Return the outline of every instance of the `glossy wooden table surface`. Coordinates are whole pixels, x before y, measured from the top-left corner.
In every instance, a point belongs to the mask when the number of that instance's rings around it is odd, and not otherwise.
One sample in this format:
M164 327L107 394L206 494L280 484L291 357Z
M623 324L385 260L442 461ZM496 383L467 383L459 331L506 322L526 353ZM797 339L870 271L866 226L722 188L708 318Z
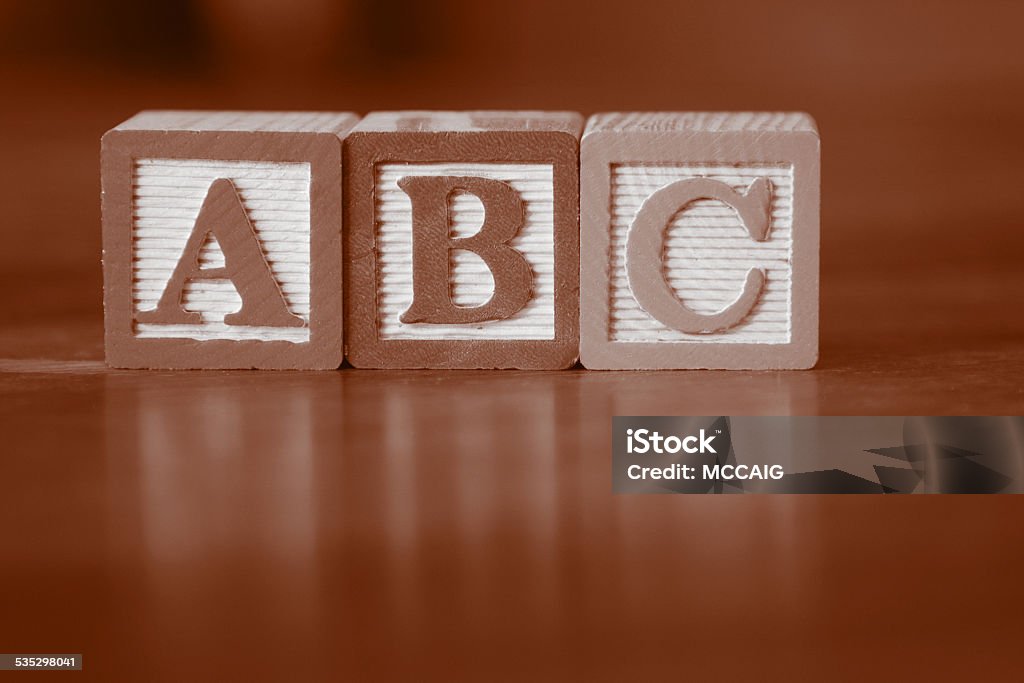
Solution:
M101 360L101 323L98 314L56 325L29 321L6 327L0 340L3 513L0 517L0 642L7 651L79 651L98 680L183 680L195 675L211 680L396 677L406 680L634 680L647 675L789 679L799 671L866 679L879 674L913 677L936 665L949 677L1002 677L1019 666L1024 559L1024 508L1019 497L615 497L610 494L610 416L617 414L1019 414L1024 411L1024 320L1001 314L1004 297L1024 294L1020 275L987 273L947 281L915 277L874 282L828 279L821 365L811 372L543 373L494 372L154 373L105 370Z

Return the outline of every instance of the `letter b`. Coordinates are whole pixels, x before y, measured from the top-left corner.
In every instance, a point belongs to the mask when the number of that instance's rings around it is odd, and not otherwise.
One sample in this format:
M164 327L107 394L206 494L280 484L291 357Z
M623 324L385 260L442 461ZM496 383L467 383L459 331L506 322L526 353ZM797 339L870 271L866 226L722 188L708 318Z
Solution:
M507 244L524 225L524 204L519 194L506 182L478 177L453 177L407 176L397 182L412 201L412 235L413 302L399 318L404 323L463 324L505 319L520 311L530 300L533 277L529 264L521 253ZM457 306L451 299L450 251L464 249L476 253L490 269L494 282L494 292L486 303L473 307ZM483 203L485 219L479 231L470 237L454 238L449 234L451 197L459 191L475 195Z

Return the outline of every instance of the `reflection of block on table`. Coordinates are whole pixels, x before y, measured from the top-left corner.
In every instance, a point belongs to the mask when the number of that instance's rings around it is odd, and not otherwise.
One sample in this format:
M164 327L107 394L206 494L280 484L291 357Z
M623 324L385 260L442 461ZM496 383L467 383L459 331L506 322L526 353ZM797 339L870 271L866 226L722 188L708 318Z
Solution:
M578 139L583 119L572 113L506 112L383 112L367 115L346 139L346 325L347 358L355 367L468 368L562 368L574 364L578 351Z
M591 117L581 144L581 361L591 369L754 368L808 368L816 363L818 344L819 140L814 121L804 113L662 114L604 114Z
M342 360L341 141L358 117L339 113L181 112L142 112L106 134L103 141L103 189L106 344L107 362L118 367L189 368L336 368Z

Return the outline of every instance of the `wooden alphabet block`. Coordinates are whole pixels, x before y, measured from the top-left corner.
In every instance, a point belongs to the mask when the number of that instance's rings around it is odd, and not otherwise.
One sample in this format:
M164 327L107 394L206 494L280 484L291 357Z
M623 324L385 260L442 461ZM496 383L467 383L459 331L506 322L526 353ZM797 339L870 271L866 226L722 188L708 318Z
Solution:
M103 221L106 357L111 366L129 368L209 368L332 369L340 366L343 354L342 245L342 138L359 118L349 113L292 113L144 111L105 134L102 145Z
M578 157L582 118L576 113L496 112L381 112L367 115L345 141L346 213L346 355L352 366L368 368L499 368L554 369L572 366L578 355L579 214Z
M792 369L813 367L818 351L819 177L820 144L815 122L807 114L734 113L638 114L601 114L590 118L581 146L581 363L590 369L674 369L679 368Z

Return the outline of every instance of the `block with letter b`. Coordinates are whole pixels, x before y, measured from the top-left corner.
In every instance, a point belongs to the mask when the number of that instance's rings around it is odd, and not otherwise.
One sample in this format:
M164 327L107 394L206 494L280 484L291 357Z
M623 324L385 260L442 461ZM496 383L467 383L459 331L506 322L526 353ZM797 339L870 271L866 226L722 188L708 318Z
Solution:
M575 113L501 112L380 112L367 115L345 141L346 213L346 355L352 366L372 368L501 368L554 369L572 366L578 355L579 212L578 155L582 118Z
M590 369L654 369L717 368L729 369L810 368L816 363L818 348L819 185L820 147L816 125L808 115L797 113L673 113L645 114L599 114L589 120L581 145L581 362Z
M328 369L340 366L343 352L342 249L342 138L359 118L347 113L297 113L152 111L141 113L104 135L102 157L106 357L110 366L132 368L213 368Z

